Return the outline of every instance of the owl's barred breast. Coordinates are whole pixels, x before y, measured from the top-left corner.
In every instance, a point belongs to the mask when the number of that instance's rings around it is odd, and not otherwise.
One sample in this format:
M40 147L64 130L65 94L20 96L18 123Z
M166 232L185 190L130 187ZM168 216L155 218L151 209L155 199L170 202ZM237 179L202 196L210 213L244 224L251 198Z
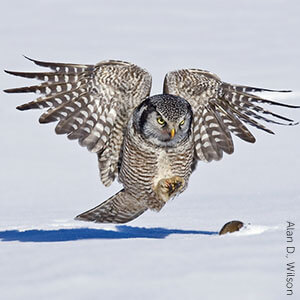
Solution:
M119 176L119 181L124 185L124 189L139 201L145 201L147 206L151 209L160 210L164 205L166 201L159 199L155 192L155 188L160 180L176 176L183 178L185 182L181 192L187 187L188 180L190 176L193 159L193 149L192 136L183 143L174 148L164 148L153 145L150 141L146 140L130 126L130 121L124 140L121 166Z

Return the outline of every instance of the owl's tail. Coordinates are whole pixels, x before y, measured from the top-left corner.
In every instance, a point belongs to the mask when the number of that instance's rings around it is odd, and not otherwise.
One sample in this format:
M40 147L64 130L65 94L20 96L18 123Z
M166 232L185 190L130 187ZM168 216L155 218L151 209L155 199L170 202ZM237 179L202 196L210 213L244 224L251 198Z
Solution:
M130 194L123 189L113 196L99 205L94 208L87 211L75 217L75 220L89 221L99 223L125 223L130 221L136 218L146 211L148 207L143 202L136 199Z

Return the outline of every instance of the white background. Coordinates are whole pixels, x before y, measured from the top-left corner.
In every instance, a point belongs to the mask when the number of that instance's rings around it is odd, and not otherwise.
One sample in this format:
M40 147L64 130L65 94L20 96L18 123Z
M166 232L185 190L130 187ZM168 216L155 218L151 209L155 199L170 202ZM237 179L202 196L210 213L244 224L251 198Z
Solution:
M299 225L300 191L299 179L300 163L300 127L270 126L276 132L275 136L253 129L257 142L253 145L235 139L235 153L211 164L199 163L186 192L167 205L159 214L148 212L126 226L92 224L73 221L73 217L105 200L121 188L116 182L108 190L99 181L96 157L65 137L54 135L54 125L38 125L39 111L20 112L15 109L17 105L34 99L34 94L10 95L1 93L0 204L0 269L0 289L3 299L218 299L286 299L286 263L295 260L295 255L285 259L285 228L287 219ZM180 68L197 68L210 70L228 82L277 89L292 89L294 93L265 95L273 100L279 100L292 104L300 104L300 44L299 40L300 20L300 1L176 1L76 1L12 1L1 1L0 24L1 48L0 69L31 71L39 69L21 56L23 54L39 60L92 64L105 59L118 59L132 62L148 70L153 76L152 94L161 93L164 73ZM214 234L228 221L234 218L250 224L245 232L221 237ZM0 72L0 89L35 84L27 79L16 78ZM300 120L300 110L272 109L296 120ZM294 293L299 293L300 281L294 283Z

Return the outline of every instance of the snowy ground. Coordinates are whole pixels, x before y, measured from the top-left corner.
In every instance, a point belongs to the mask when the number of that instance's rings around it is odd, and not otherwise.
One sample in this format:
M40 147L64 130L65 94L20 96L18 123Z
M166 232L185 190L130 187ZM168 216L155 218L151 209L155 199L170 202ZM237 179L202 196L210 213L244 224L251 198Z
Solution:
M99 182L96 157L64 137L54 135L52 125L42 126L37 123L39 112L18 112L14 107L31 99L32 95L7 95L2 92L1 96L0 249L0 299L6 299L207 299L265 299L276 300L286 299L286 263L300 260L297 252L287 258L285 229L287 219L299 226L300 190L299 180L300 162L300 127L271 127L277 133L273 137L253 129L258 141L252 146L235 139L235 154L212 164L200 163L196 172L192 177L187 191L169 204L158 214L149 212L125 226L98 225L74 221L73 217L103 201L121 188L117 183L107 190ZM299 19L300 1L174 1L40 1L11 1L1 2L1 50L0 63L1 69L24 70L37 70L21 54L43 60L82 63L93 63L110 58L131 61L149 70L153 76L153 94L160 93L164 74L171 70L188 67L205 69L216 72L224 81L278 89L291 89L295 92L284 96L275 94L272 99L299 105L300 90L299 77L300 64ZM236 219L250 224L244 231L220 237L216 234L223 224ZM28 81L0 73L0 89L25 85ZM276 110L300 121L300 111L282 109ZM300 296L299 269L293 288L294 300ZM294 244L299 252L299 236L294 236Z

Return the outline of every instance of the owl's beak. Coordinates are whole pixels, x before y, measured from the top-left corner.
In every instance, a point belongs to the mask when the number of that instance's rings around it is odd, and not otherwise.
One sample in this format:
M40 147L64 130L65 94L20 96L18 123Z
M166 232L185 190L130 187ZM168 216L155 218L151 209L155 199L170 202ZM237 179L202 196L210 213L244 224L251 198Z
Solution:
M170 132L171 138L172 140L174 137L176 132L174 128L172 128Z

